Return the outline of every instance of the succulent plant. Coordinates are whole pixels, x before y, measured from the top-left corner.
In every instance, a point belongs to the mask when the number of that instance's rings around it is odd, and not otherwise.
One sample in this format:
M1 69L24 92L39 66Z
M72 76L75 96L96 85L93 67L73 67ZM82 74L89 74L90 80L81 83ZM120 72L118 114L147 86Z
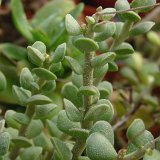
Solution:
M152 0L148 0L143 4L138 0L134 0L131 4L126 0L117 0L115 8L106 8L98 7L95 15L85 17L86 23L81 25L77 21L71 14L67 14L65 18L65 26L73 46L83 54L83 59L80 61L66 54L66 50L70 47L69 43L63 43L58 46L50 56L43 42L37 41L32 45L27 47L28 53L28 59L36 66L31 70L27 68L23 68L20 75L20 86L13 85L13 93L18 104L25 106L25 113L8 110L5 115L5 119L8 127L4 129L4 120L0 124L0 149L1 159L7 158L13 160L39 160L37 159L48 160L54 159L57 160L120 160L141 159L143 156L145 160L150 158L159 157L160 154L156 143L159 141L160 137L155 139L151 133L147 131L143 122L141 119L136 119L132 122L127 131L127 137L129 142L128 147L123 154L117 153L114 144L114 129L111 124L114 116L114 108L109 99L113 90L111 83L103 80L107 71L116 71L118 68L116 61L128 58L134 51L133 47L124 41L130 36L134 36L148 32L154 24L154 22L136 22L140 20L139 13L144 12L154 6L156 2ZM55 91L57 77L54 72L62 62L66 62L72 71L71 80L62 86L61 94L64 102L63 109L46 93ZM117 13L122 22L113 22L112 19ZM125 72L132 76L132 71L126 68ZM111 46L107 45L109 39L113 40ZM101 51L100 55L95 54L97 51ZM132 81L137 81L131 77Z

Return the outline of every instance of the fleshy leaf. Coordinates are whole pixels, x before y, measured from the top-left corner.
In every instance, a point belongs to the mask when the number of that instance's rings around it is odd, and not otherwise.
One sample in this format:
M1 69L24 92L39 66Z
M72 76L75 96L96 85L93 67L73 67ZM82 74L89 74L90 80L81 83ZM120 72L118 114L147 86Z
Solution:
M97 121L92 127L90 130L89 134L91 135L91 134L96 132L100 133L106 137L110 142L113 146L114 144L114 132L112 127L108 122L104 121Z
M155 24L156 23L149 21L145 21L147 22L142 22L136 25L130 30L130 34L131 36L135 36L143 34L151 30L151 29Z
M16 146L22 148L26 148L32 146L32 144L30 140L29 140L25 137L17 136L19 137L13 138L12 137L12 141L15 145Z
M102 54L94 58L91 63L92 67L98 67L103 66L109 62L114 60L116 56L117 55L113 52L109 52Z
M67 14L65 19L65 23L66 29L69 34L74 36L77 35L81 34L81 30L82 31L80 26L76 20L71 16L73 15Z
M11 3L11 9L14 22L16 26L19 31L25 38L31 42L35 41L33 39L33 37L31 33L31 29L32 29L28 22L24 12L21 0L12 0Z
M82 121L83 117L79 110L76 108L72 102L66 99L64 99L64 104L66 113L69 119L74 122L78 122Z
M69 130L71 135L76 138L84 140L86 140L89 134L89 131L85 129L79 128L73 128Z
M41 147L33 146L35 147L31 147L27 148L20 153L20 156L21 160L38 160L39 159L42 152L42 148Z
M93 40L89 38L79 38L75 40L74 43L75 47L79 49L82 53L86 53L86 54L90 52L98 50L99 47L97 43Z
M7 86L7 82L6 78L2 72L0 70L0 91L4 91L5 90Z
M152 5L156 4L156 0L144 0L146 1L138 0L133 0L131 4L131 7L134 8L145 6ZM140 12L145 12L151 9L153 7L150 7L146 9L137 10Z
M9 148L10 142L10 136L8 132L3 132L1 133L0 134L0 156L2 156L6 154Z
M72 58L73 57L65 56L65 58L69 64L71 68L74 72L78 74L82 74L83 72L82 68L78 62L78 61Z
M112 160L116 158L117 154L114 148L107 138L101 134L96 132L96 133L91 134L88 138L86 142L86 150L88 157L92 160Z
M29 46L27 47L28 53L28 57L31 62L35 65L38 66L42 66L44 61L45 61L45 59L44 54L43 54L37 49L31 46Z
M64 142L55 137L50 139L52 140L51 141L53 145L55 148L58 158L62 160L71 160L72 158L72 153Z
M20 83L21 87L22 87L29 90L32 89L31 83L35 82L34 81L34 79L29 69L25 67L25 68L22 69L20 76Z
M37 76L44 80L53 80L57 79L56 75L50 71L44 68L34 68L33 71Z
M52 62L54 63L58 63L62 61L64 59L66 50L66 43L64 43L58 46L53 54L52 58Z
M94 40L100 42L100 41L104 41L104 40L108 39L108 38L113 36L116 30L116 27L114 22L107 22L106 25L105 29L101 32L95 34Z
M44 127L42 122L40 121L42 120L32 120L28 127L26 131L26 134L25 134L27 138L31 139L39 135L42 131Z
M78 122L73 122L69 120L67 116L65 111L63 110L61 111L60 111L58 116L57 123L58 128L65 133L69 134L70 136L70 134L69 130L73 128L80 128L80 123Z
M37 94L39 95L34 95L30 97L27 101L27 104L32 105L39 105L48 104L52 102L53 101L49 98L43 95Z
M12 90L13 94L18 102L22 105L26 105L27 100L31 97L31 92L28 90L24 89L21 87L20 87L13 85Z

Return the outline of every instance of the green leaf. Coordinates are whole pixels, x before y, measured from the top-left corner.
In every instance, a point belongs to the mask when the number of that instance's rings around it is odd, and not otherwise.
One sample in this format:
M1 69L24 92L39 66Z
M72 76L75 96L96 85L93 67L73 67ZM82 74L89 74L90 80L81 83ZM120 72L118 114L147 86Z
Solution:
M55 137L50 139L52 140L51 141L53 145L55 148L58 158L62 160L71 160L72 158L72 153L64 142Z
M141 20L141 18L138 14L133 11L129 11L124 14L122 14L124 20L132 21L133 22L137 22Z
M146 152L143 158L143 160L159 160L160 154L160 152L159 151L154 149L154 150L147 152L149 153Z
M128 67L125 67L120 70L121 75L132 83L135 84L137 84L139 81L134 71Z
M95 113L94 120L95 121L103 120L106 121L110 122L112 119L114 115L114 110L112 105L110 101L105 99L101 99L94 105L106 105L107 106L107 110L104 112L100 114L99 113Z
M102 42L98 42L99 48L100 53L101 52L105 52L109 51L109 47L107 42L105 41L100 41Z
M145 146L144 145L149 143L154 140L154 138L152 134L150 134L152 133L146 130L143 132L138 134L138 136L137 136L131 140L134 145L139 148L141 148L141 146ZM155 146L155 144L151 144L151 148L154 148Z
M104 30L106 27L106 23L107 22L103 21L99 23L96 23L93 28L93 31L96 32L100 32L104 31Z
M114 132L112 126L110 125L111 124L105 121L99 121L95 123L90 130L89 134L91 135L91 134L96 132L101 134L105 136L110 142L113 146L114 144Z
M114 22L107 22L105 28L102 32L98 33L95 34L94 40L100 42L100 41L104 41L104 40L108 39L108 38L113 36L116 30L116 27Z
M33 37L31 33L31 29L32 29L28 22L24 12L23 7L21 1L22 0L11 0L11 9L14 22L16 26L19 31L28 41L33 42L33 40L34 42Z
M139 148L134 145L134 144L130 142L127 147L127 148L126 154L130 154L130 153L134 152L139 149Z
M39 160L40 158L41 153L42 155L42 148L41 147L33 146L35 147L31 147L27 148L20 153L20 156L21 160Z
M25 89L31 90L32 88L31 83L35 82L34 81L34 79L29 69L25 67L26 68L23 68L20 74L20 83L21 87L23 87Z
M115 13L111 14L111 12L116 12L116 9L112 8L106 8L101 11L100 12L101 16L100 14L100 19L106 21L111 19L117 14Z
M47 104L43 105L36 105L35 112L35 118L41 119L45 119L52 118L52 117L55 113L57 110L57 105L53 104Z
M44 54L48 51L46 51L46 47L44 43L40 41L36 41L32 46L34 48L38 50L43 54Z
M52 62L55 63L61 62L64 58L65 57L66 49L66 43L64 43L58 46L53 54L52 58Z
M93 78L94 76L94 84L98 84L101 80L102 79L103 79L106 74L108 70L108 64L105 65L101 67L98 67L94 69Z
M57 123L58 128L65 133L69 134L70 136L70 131L69 130L73 128L80 128L80 123L78 122L73 122L69 120L67 115L65 111L63 110L61 111L60 111L58 116Z
M81 95L89 96L97 94L97 88L93 86L81 86L79 89L78 94Z
M40 121L42 120L32 120L27 129L25 135L27 138L31 139L39 135L42 131L44 127L42 122Z
M122 31L124 24L123 22L117 22L115 23L116 27L116 30L114 34L114 38L118 38L120 35Z
M72 102L66 99L64 99L64 104L66 113L69 119L74 122L78 122L82 121L83 117L79 110L76 108Z
M52 73L56 73L61 71L63 68L62 63L60 61L59 63L55 63L51 64L50 68L49 69Z
M136 25L130 30L130 34L131 36L135 36L143 34L151 30L151 29L155 24L156 23L149 21L145 21L147 22L142 22Z
M42 147L44 151L52 150L53 148L53 146L50 140L50 137L46 136L46 135L43 131L40 135L36 136L33 140L35 146L37 146Z
M111 96L113 91L112 84L110 82L104 81L102 82L100 82L97 87L99 90L101 99L103 99L107 98Z
M88 24L91 25L95 23L95 19L91 16L86 16L85 19Z
M129 0L117 0L115 4L115 8L117 12L118 11L126 10L130 9L130 5L128 1Z
M125 55L129 55L133 53L134 51L133 47L128 43L125 43L125 42L121 44L114 48L113 50L117 55L121 56Z
M159 46L160 46L160 37L156 32L152 31L150 31L147 35L148 40L153 44Z
M31 20L31 22L34 27L39 27L40 25L41 29L43 26L43 30L49 34L50 32L50 30L52 30L56 28L60 22L58 22L54 19L61 17L59 18L63 17L62 18L69 12L73 9L74 9L75 4L71 1L59 0L53 0L55 1L50 1L46 3L40 8L38 9ZM48 36L51 36L52 38L53 34L52 34ZM51 18L52 17L54 18Z
M6 78L2 72L0 70L0 92L5 90L7 86L7 82Z
M0 156L2 156L6 154L9 149L10 141L10 136L8 132L3 132L1 133L0 134Z
M3 132L5 124L5 120L1 119L3 120L0 120L0 133Z
M0 51L6 56L11 59L20 60L27 59L27 50L24 48L14 44L7 43L3 43L1 44L0 45Z
M12 110L7 110L5 114L5 120L8 126L14 128L19 129L20 125L17 121L13 119L13 116L16 112Z
M99 47L97 43L93 40L89 38L77 38L74 42L75 47L81 51L82 53L86 53L86 54L90 52L98 50Z
M65 23L66 29L69 34L73 36L78 35L80 35L82 32L81 28L77 21L71 16L73 15L67 14L65 19Z
M148 95L147 95L143 97L143 101L146 105L150 105L154 108L152 109L156 109L157 106L158 108L158 98L154 96Z
M50 120L46 120L46 126L50 135L53 137L59 137L59 139L62 135L62 132L58 129L57 125L52 121Z
M96 119L96 117L97 117L104 113L105 111L106 113L109 108L110 107L106 104L99 104L97 105L93 105L86 114L84 118L84 120L89 121Z
M119 71L118 70L118 65L113 61L114 62L110 62L108 63L109 67L108 71L113 72Z
M42 86L40 91L45 94L48 93L49 93L53 92L56 88L56 84L55 80L48 80L50 81L45 82Z
M34 95L30 97L27 101L27 104L32 105L39 105L48 104L52 102L52 100L46 96L38 94L36 95Z
M31 46L29 46L27 47L28 53L28 57L31 62L35 65L38 66L42 66L44 61L45 61L45 59L44 54L43 54L37 49Z
M30 140L29 140L25 137L17 136L19 137L13 138L12 137L12 141L16 147L24 148L28 148L28 147L32 146L32 144Z
M14 96L19 103L24 106L26 105L27 101L31 96L31 92L28 90L24 89L21 87L20 87L13 85L12 90Z
M71 101L75 106L80 107L82 106L82 98L81 97L77 95L78 91L78 88L74 85L71 83L66 83L63 87L61 91L63 97Z
M109 62L114 60L116 56L117 55L113 52L108 52L106 53L105 53L95 57L92 61L91 63L92 67L98 67L103 66Z
M86 140L89 134L89 131L85 129L79 128L73 128L69 130L71 135L76 138L84 140Z
M156 0L147 0L143 1L139 0L133 0L131 4L131 7L134 8L141 7L145 6L152 5L156 4ZM150 8L144 9L139 10L139 12L145 12L151 9L153 7L148 7Z
M53 80L57 79L56 75L48 70L44 68L40 68L42 67L38 68L34 68L33 71L38 77L44 80Z
M16 112L17 113L13 114L12 118L20 124L24 125L28 124L29 120L29 117L26 115L25 114Z
M83 79L82 75L79 75L74 72L72 72L72 82L75 86L79 88L80 87L82 86L83 80Z
M61 32L58 31L60 31L58 26L57 35L54 36L54 39L52 39L52 42L50 46L50 49L54 48L56 42L59 41L62 43L61 41L62 41L63 34L67 33L66 32L65 27L65 25L63 21L61 25L60 23L61 28ZM76 7L69 13L75 18L79 17L78 16L82 11L84 7L84 4L82 3L77 4ZM59 4L62 5L62 4L63 3Z
M131 124L127 130L127 135L128 139L131 139L136 138L134 137L138 135L138 133L143 133L141 132L145 131L145 127L144 122L140 119L135 119Z
M127 20L131 21L136 22L142 19L141 18L137 13L136 13L132 11L129 11L124 13L118 14L120 18L124 21ZM126 0L117 0L115 4L115 7L117 11L121 11L130 9L130 5L128 1Z
M92 160L112 160L116 158L117 156L117 154L114 148L107 138L101 134L96 132L96 133L91 134L88 138L86 142L86 148L87 156Z
M79 61L77 61L71 57L67 56L65 56L65 58L69 64L72 70L76 73L80 75L81 73L82 75L83 70L79 63L77 62Z

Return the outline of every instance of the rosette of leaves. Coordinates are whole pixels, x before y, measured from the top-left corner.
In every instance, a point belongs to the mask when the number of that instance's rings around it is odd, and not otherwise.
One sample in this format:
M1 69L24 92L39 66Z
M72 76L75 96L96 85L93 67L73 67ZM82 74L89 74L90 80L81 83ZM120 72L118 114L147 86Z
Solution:
M61 137L61 133L56 126L56 121L52 121L61 108L61 106L55 104L51 98L47 96L49 92L50 93L55 91L56 85L56 81L57 77L51 69L51 66L61 62L64 59L66 51L66 44L64 43L58 46L50 57L47 53L46 48L43 42L37 41L31 46L27 46L29 60L36 66L32 71L25 67L21 71L19 80L20 82L20 86L13 85L13 94L18 104L22 106L27 107L25 113L8 110L5 115L5 119L8 126L7 129L11 137L10 149L8 153L5 157L9 157L13 160L17 158L22 160L29 159L39 159L40 157L43 159L48 159L52 157L53 153L53 146L50 140L51 136ZM21 153L21 148L23 150Z
M143 34L149 31L154 24L153 22L137 23L137 21L140 21L140 16L135 12L131 12L127 11L122 13L118 12L122 20L121 22L113 22L112 19L116 14L116 10L113 8L105 8L99 7L94 15L86 17L86 24L81 25L69 14L66 15L65 23L67 32L72 36L72 43L80 52L84 54L84 60L83 64L71 57L67 56L65 58L72 71L72 82L66 83L62 89L62 94L64 98L64 104L65 110L63 110L58 114L57 125L60 130L70 136L76 139L76 141L70 152L72 160L84 159L99 160L128 159L134 158L132 155L125 155L122 157L118 155L114 147L114 135L112 126L110 124L114 114L114 109L108 98L112 93L112 86L109 82L101 81L108 70L113 71L118 69L115 62L117 60L128 58L134 51L133 47L128 43L124 42L129 36ZM130 4L126 1L117 0L115 8L120 11L131 9L130 8ZM137 142L138 147L145 145L145 137L141 138L137 137L138 133L135 133L135 137L140 139L141 143ZM113 40L112 46L108 49L105 41L109 39L109 38ZM146 131L146 136L152 137L148 141L150 147L154 139L152 135L148 135L148 131ZM136 158L139 159L144 156L144 152L139 155L135 151L134 153ZM102 51L102 45L105 52L99 55L96 55L96 51ZM62 152L58 154L59 149L56 149L57 156L61 157ZM86 148L86 158L81 155ZM131 129L131 133L135 132ZM124 9L124 3L126 7ZM136 126L138 131L139 128Z

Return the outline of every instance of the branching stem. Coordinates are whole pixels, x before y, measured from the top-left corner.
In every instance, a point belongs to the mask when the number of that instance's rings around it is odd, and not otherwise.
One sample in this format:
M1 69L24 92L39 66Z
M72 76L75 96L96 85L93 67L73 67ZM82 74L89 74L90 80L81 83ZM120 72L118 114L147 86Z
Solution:
M158 4L144 6L140 7L133 8L125 10L118 11L112 12L107 12L105 13L103 12L104 13L98 12L98 14L120 14L125 13L131 11L135 11L144 9L151 8L155 7L160 6L160 3L156 3Z

